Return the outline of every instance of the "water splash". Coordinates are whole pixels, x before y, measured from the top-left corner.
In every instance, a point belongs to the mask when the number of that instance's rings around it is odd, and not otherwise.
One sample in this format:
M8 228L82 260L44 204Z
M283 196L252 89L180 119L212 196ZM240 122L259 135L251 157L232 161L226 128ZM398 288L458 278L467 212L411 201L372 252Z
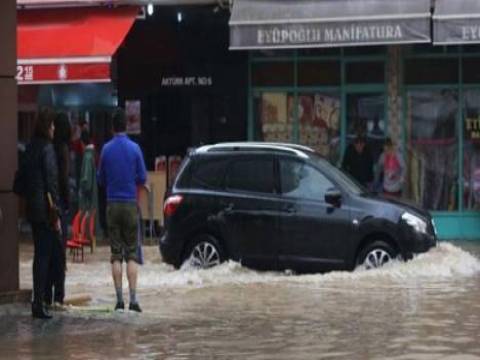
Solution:
M417 255L413 260L407 262L395 261L380 269L367 271L359 269L353 272L341 271L319 274L291 276L290 272L259 272L248 269L233 261L229 261L212 269L204 270L197 270L186 267L176 271L164 265L156 268L146 265L140 279L140 287L196 287L234 285L257 283L274 283L278 282L299 283L317 283L360 282L375 279L379 281L398 280L412 280L427 279L438 280L472 276L480 272L480 260L473 255L450 243L442 243L435 248L424 254Z
M372 283L377 285L382 282L399 282L417 281L421 279L438 281L468 277L480 273L480 259L457 246L450 243L440 243L438 246L423 254L418 255L408 262L394 261L380 269L366 271L359 269L353 272L339 271L322 274L301 275L293 276L290 271L282 272L259 272L243 267L238 263L231 261L226 262L219 266L206 270L198 270L187 267L177 270L167 264L156 261L148 261L139 269L139 289L176 288L189 288L232 285L279 283L302 284L335 284L335 286L349 286L353 284ZM109 262L102 261L82 264L69 264L66 282L67 287L73 287L77 289L106 287L110 290L112 283ZM21 263L22 270L27 276L23 276L23 282L31 284L31 261Z

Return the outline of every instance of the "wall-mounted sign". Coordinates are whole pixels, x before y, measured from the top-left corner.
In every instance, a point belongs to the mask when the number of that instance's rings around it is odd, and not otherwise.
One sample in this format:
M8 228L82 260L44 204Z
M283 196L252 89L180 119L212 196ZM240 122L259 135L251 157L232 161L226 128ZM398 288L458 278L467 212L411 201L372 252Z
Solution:
M64 64L58 63L56 64L18 64L16 78L19 85L30 84L44 84L67 83L92 82L92 83L101 82L110 82L110 63L80 63Z
M319 1L305 0L262 1L254 0L234 0L230 22L230 49L268 49L324 47L416 43L430 42L431 0L369 0L355 1L323 0Z
M164 76L161 80L161 86L164 87L207 87L213 85L213 81L211 76L189 76L185 77L173 76Z
M466 118L465 121L465 136L467 139L474 140L480 140L480 117L476 117L478 118Z
M271 25L231 26L230 48L234 49L249 48L281 48L311 46L327 47L353 45L361 44L365 45L388 44L411 42L429 42L429 23L421 19L412 19L393 22L383 21L358 22L354 21L345 24L341 23L323 24L325 23Z

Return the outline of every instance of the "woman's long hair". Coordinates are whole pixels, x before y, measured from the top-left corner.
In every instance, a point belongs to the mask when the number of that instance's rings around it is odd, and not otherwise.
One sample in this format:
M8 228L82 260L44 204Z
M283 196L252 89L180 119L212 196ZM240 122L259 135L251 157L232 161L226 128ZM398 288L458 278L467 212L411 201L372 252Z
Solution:
M54 123L55 127L53 143L58 145L61 144L69 144L71 139L71 125L68 117L66 113L60 111L55 118Z
M50 140L49 135L49 130L53 122L54 122L55 114L52 110L48 108L43 108L45 109L41 109L37 117L34 132L34 137L37 137L45 139Z

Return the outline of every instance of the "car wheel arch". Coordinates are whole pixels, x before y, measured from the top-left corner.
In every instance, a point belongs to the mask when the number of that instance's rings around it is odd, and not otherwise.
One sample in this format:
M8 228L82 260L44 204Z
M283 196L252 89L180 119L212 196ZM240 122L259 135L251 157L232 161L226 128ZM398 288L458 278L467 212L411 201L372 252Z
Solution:
M192 246L193 243L197 241L201 237L211 237L219 246L224 258L228 260L228 254L227 249L223 240L219 235L209 229L197 229L196 231L192 232L187 236L182 249L181 254L179 261L179 267L181 266L186 257L188 252Z
M401 249L394 237L389 234L385 232L375 232L367 235L363 237L356 248L355 253L352 260L352 269L355 268L358 257L362 251L364 249L371 244L377 241L382 241L386 243L390 246L395 250L397 254L401 254Z

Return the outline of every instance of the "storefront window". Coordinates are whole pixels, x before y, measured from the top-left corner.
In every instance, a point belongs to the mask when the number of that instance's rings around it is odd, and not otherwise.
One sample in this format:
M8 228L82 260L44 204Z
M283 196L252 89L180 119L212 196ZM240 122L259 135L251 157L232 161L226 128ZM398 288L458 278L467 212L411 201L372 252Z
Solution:
M333 162L338 161L340 145L340 97L335 94L309 93L300 93L298 103L299 107L298 111L299 123L299 140L300 144L308 146L312 148L327 159Z
M480 83L480 57L473 57L471 58L464 58L462 61L462 73L463 71L462 78L463 82L467 84L472 84L472 83L476 84Z
M415 59L410 59L405 62L405 81L407 85L438 84L457 84L459 79L458 72L458 66L459 62L458 59L452 58L417 58Z
M340 61L301 61L298 66L298 86L340 86L341 82L341 78Z
M294 97L293 93L279 92L264 92L262 93L257 93L254 97L255 118L254 125L254 140L258 141L275 142L293 142L293 122L294 116L293 112L294 106Z
M429 210L450 211L458 209L457 192L458 167L457 134L456 122L458 109L458 92L451 90L434 90L430 91L408 91L407 102L406 124L407 138L406 160L407 164L407 180L405 186L406 196Z
M464 117L463 121L464 143L463 186L463 200L464 208L470 210L480 210L480 90L469 90L464 93Z
M378 61L374 62L352 62L347 64L346 69L346 79L349 84L384 83L385 77L385 69L383 61Z
M294 86L294 66L293 62L261 62L252 64L252 85L255 86L265 87L268 86Z

